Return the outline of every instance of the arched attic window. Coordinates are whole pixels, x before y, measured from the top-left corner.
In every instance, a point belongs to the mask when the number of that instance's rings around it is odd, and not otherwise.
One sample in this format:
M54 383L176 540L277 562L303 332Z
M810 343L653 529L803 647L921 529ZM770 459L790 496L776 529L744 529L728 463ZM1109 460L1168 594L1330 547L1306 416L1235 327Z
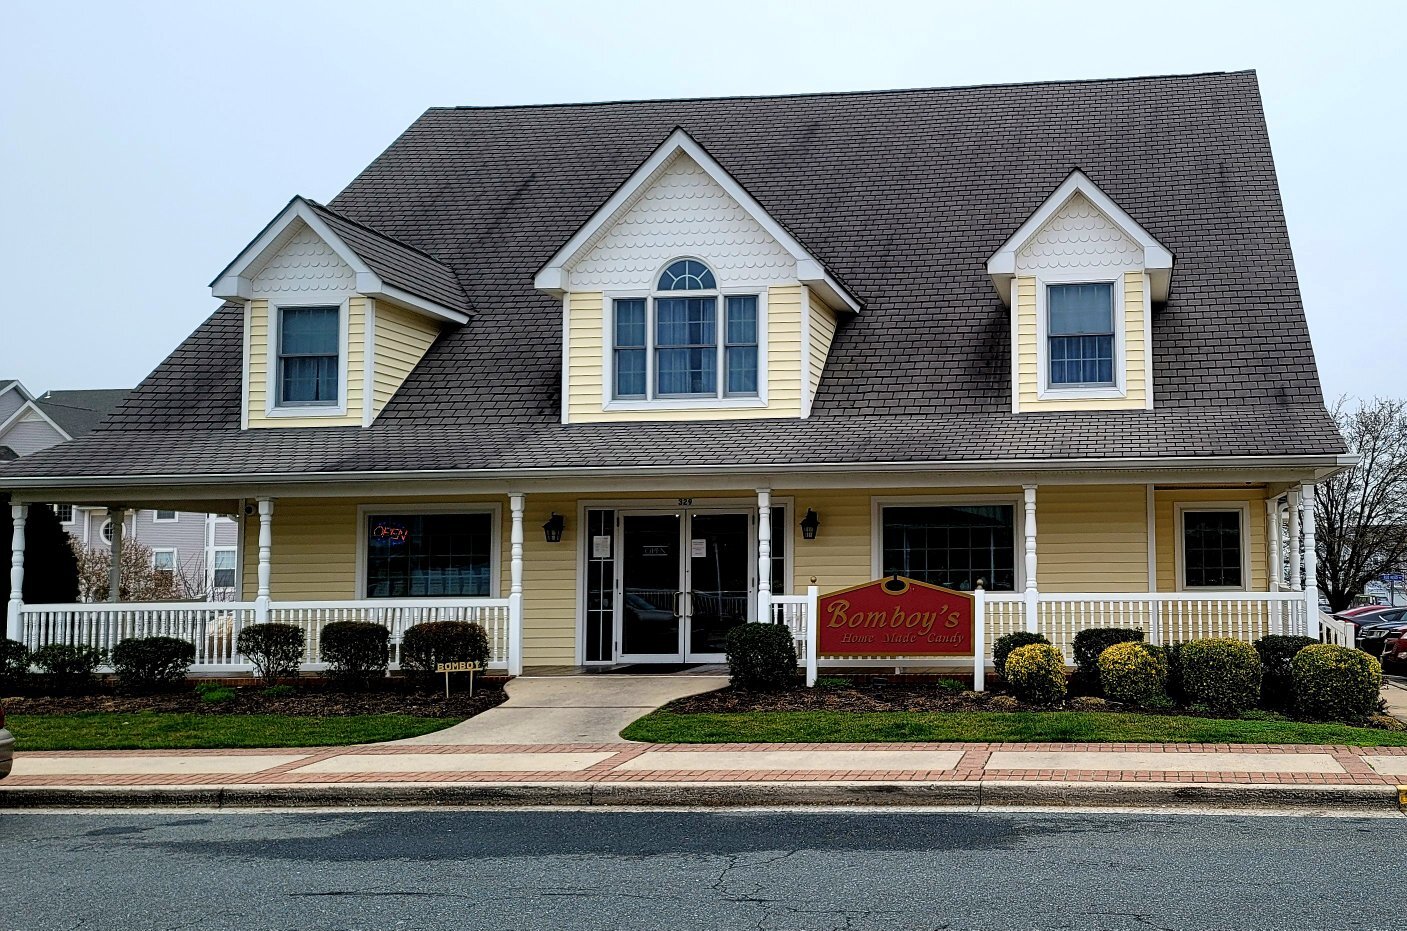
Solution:
M704 262L694 259L675 259L659 274L654 292L647 298L618 298L613 301L613 335L614 399L628 401L719 398L757 398L759 393L759 296L755 294L722 294L713 273Z

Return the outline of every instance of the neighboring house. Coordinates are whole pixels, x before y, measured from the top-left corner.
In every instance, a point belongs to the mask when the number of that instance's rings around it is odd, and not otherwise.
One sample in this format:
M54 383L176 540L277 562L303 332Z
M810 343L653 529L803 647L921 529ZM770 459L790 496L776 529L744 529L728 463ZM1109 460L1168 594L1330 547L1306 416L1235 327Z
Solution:
M489 626L497 663L533 665L719 661L733 624L812 610L804 598L892 574L988 593L987 638L1026 626L1065 646L1082 626L1143 626L1152 640L1319 630L1315 592L1281 591L1314 574L1313 485L1348 461L1317 380L1255 75L1241 73L870 93L429 110L327 206L295 196L212 282L221 306L97 429L75 441L0 467L0 483L23 498L194 506L243 515L241 596L251 619L377 618L396 628L426 617L471 617ZM1278 550L1284 521L1293 521L1288 577Z
M138 509L125 514L125 537L151 548L156 566L181 572L193 587L213 592L218 599L230 599L235 593L238 526L231 517L171 509ZM36 398L17 380L0 380L0 447L14 451L16 459L88 434L132 392L128 389L50 391ZM84 549L109 550L111 542L111 525L107 507L57 503L53 507L63 527Z

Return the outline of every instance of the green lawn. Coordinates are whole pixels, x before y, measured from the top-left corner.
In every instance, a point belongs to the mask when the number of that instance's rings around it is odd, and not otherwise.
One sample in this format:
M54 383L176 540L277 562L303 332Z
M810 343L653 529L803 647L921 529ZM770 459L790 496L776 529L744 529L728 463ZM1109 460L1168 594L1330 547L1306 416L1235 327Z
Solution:
M768 712L683 714L659 710L632 723L621 733L626 739L664 743L801 742L892 742L915 741L987 742L1083 742L1329 744L1361 746L1407 746L1407 733L1332 724L1313 724L1288 721L1232 720L1145 714L1063 711L1041 712Z
M453 717L424 717L400 714L378 714L321 717L307 716L165 713L151 712L126 713L89 712L72 714L9 714L6 725L17 738L17 750L198 749L293 747L358 744L412 737L442 729L461 720Z

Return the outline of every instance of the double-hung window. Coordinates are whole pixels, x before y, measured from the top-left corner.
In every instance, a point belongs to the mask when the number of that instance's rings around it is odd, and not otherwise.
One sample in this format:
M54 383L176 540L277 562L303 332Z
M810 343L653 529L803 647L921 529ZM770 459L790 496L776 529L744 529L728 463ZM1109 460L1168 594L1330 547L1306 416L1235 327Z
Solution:
M759 296L721 294L713 274L701 261L685 259L672 262L661 274L653 295L613 300L613 399L628 401L722 398L754 398L759 396Z
M279 309L277 341L277 405L282 407L336 406L339 400L340 372L340 308L336 306L284 307Z
M219 548L214 551L213 557L212 580L212 587L219 590L233 590L236 586L237 560L237 551L232 548Z
M1243 589L1243 510L1198 510L1186 509L1181 512L1182 520L1182 537L1183 583L1185 588Z
M1047 286L1048 385L1053 388L1115 387L1114 287L1110 282L1100 283L1052 284Z

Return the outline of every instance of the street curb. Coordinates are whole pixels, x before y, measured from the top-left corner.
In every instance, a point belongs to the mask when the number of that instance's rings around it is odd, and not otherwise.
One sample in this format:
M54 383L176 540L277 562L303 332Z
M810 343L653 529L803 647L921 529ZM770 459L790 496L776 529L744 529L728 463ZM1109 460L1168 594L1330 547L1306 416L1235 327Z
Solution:
M967 808L987 807L1176 808L1366 811L1403 811L1397 787L1354 785L1291 785L994 781L934 782L759 782L567 783L350 784L210 787L9 787L0 790L0 810L49 809L199 808L208 809L400 807L611 807L708 808L829 806Z

